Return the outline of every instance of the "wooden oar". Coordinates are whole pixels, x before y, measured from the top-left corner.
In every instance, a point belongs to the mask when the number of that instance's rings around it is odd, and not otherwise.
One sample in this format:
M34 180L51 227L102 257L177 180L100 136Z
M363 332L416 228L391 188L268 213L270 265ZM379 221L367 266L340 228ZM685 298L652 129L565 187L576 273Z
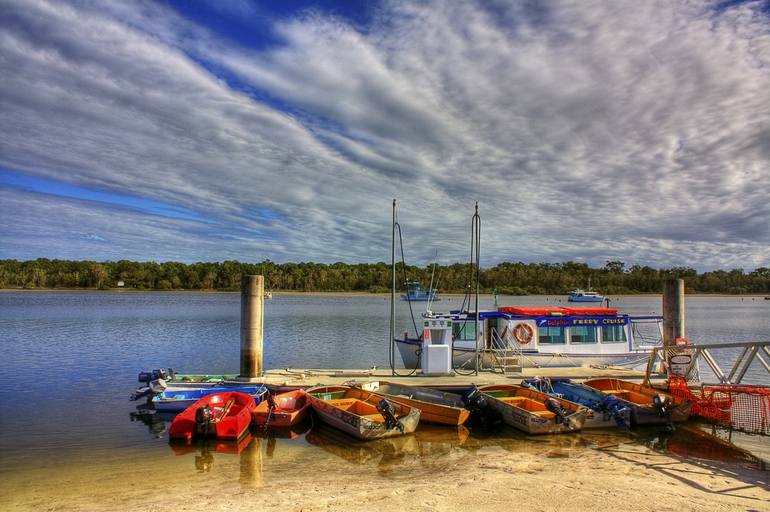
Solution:
M216 417L215 422L219 422L221 419L225 418L230 409L234 403L236 399L230 399L226 404L222 410L222 414L217 418Z

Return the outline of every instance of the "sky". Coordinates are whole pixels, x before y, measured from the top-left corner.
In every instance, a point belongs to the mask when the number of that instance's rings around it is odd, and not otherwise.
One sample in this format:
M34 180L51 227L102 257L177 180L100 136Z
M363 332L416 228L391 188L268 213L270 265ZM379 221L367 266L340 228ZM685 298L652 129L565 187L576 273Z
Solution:
M0 258L165 261L377 262L390 260L392 201L396 199L408 264L466 262L470 255L471 221L477 201L481 218L481 264L488 267L504 261L543 262L578 261L601 267L609 260L656 267L686 266L706 270L770 266L770 1L615 0L353 1L78 1L0 0Z

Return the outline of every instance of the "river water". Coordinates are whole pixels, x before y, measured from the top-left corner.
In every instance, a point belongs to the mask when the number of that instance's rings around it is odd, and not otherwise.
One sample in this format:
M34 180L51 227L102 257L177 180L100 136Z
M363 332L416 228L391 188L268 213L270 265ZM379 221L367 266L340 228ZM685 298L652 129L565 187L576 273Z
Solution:
M239 366L239 293L44 292L0 292L0 347L3 359L0 376L6 390L0 421L0 503L24 486L30 493L30 504L45 505L47 493L28 490L65 486L69 489L90 488L102 477L131 480L143 468L173 467L178 475L216 472L221 478L257 480L268 474L279 474L310 458L320 465L329 462L384 468L465 450L494 445L513 451L537 448L547 452L568 443L571 449L589 449L597 433L533 440L507 428L492 437L462 430L450 432L426 428L407 439L364 445L349 442L328 429L307 423L292 431L250 436L239 444L206 443L185 448L170 446L165 432L167 423L136 415L136 404L127 400L140 370L171 366L186 373L237 373ZM380 296L277 295L265 304L264 364L266 368L363 368L388 366L389 298ZM687 336L699 343L766 340L770 331L770 301L749 297L687 297ZM733 441L750 452L739 450L727 455L721 442L710 452L754 464L760 459L770 459L767 438L733 435ZM631 314L660 314L660 296L615 297L611 305ZM678 432L662 443L658 431L639 431L632 441L666 450L669 444L690 446L687 435ZM561 297L500 297L500 304L521 305L555 304ZM398 302L398 333L412 329L407 303ZM452 297L434 305L435 310L460 307L461 297ZM483 308L492 307L491 296L480 301ZM748 377L765 378L758 371Z

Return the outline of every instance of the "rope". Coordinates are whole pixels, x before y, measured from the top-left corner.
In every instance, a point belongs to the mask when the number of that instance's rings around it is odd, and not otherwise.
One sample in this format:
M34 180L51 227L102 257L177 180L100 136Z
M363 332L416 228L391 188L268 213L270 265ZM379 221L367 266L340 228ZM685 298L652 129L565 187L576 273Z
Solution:
M404 284L407 280L406 271L406 266L404 250L401 228L398 222L395 225L398 231L399 239L403 276ZM417 328L412 307L412 302L408 292L408 290L406 295L412 321L415 331L415 335L418 339L422 339Z
M392 349L389 353L389 362L394 376L411 376L415 374L420 367L421 348L419 348L415 351L416 357L417 355L415 366L409 373L403 374L398 373L395 368L395 354ZM406 281L406 266L402 234L400 225L397 221L393 227L398 230L403 276L404 283ZM417 340L422 340L422 336L419 333L416 323L412 306L412 302L407 291L407 300L414 329L415 329L415 335ZM391 340L391 344L395 344L395 340ZM392 336L396 336L394 332Z
M473 279L475 262L476 292L476 298L475 313L478 317L478 289L480 270L479 264L480 250L481 222L478 212L478 203L476 203L476 211L472 217L471 228L470 259L469 265L470 269L470 279L462 305L461 310L463 310L467 299L468 305L468 311L470 308L470 284ZM474 366L473 370L469 371L461 370L453 365L453 370L459 375L465 376L478 375L479 360L479 353L476 349L478 348L479 322L474 318L475 329ZM468 322L468 316L467 313L460 331L463 332ZM454 353L455 351L453 343L452 350L452 360L454 364Z

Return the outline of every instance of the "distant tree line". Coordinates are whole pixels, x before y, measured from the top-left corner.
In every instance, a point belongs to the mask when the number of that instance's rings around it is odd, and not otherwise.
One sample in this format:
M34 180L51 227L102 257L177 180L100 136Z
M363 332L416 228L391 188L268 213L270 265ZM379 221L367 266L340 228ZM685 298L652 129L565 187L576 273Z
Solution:
M74 288L111 289L119 287L144 290L238 290L242 274L260 274L265 276L267 290L318 292L388 292L391 284L390 265L384 262L369 264L275 263L268 260L255 264L233 261L196 263L111 261L102 262L37 259L32 261L0 260L0 288ZM491 268L481 269L479 281L482 291L488 293L495 291L507 295L544 294L563 294L575 288L586 288L590 277L592 288L606 294L660 293L663 279L674 277L684 278L687 291L691 293L770 294L770 268L761 267L747 273L742 269L718 270L701 273L686 267L659 269L636 265L628 267L621 261L607 261L603 268L592 268L580 262L551 263L501 263ZM432 279L441 292L463 293L474 283L473 273L468 264L457 264L422 267L397 265L397 283L400 288L406 279L419 281L426 287Z

